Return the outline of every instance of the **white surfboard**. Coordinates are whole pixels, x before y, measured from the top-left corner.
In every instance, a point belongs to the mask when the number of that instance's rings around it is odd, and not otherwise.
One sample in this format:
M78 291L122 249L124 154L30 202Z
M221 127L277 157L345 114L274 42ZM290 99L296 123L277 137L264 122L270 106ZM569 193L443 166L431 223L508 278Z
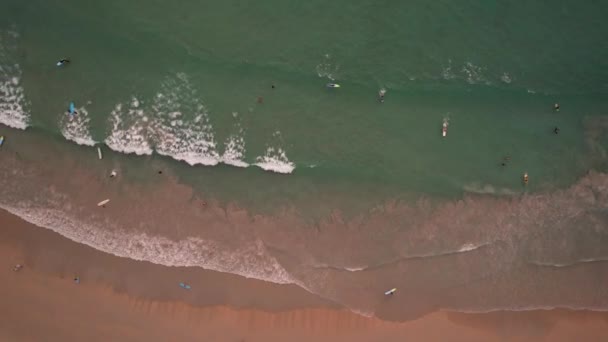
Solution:
M395 288L393 288L389 290L384 293L386 295L391 295L395 293L397 289Z
M447 136L447 131L448 125L446 121L443 122L442 132L442 136L445 137Z
M102 153L100 147L97 147L98 157L100 160L103 158Z
M104 200L98 203L98 204L96 205L100 207L105 205L110 202L110 199L105 199L107 200Z

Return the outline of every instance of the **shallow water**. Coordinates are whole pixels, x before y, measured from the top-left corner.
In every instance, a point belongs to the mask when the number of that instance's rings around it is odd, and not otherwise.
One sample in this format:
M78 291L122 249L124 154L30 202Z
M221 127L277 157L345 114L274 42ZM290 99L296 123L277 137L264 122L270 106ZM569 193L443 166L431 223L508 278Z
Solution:
M306 2L223 3L110 1L86 5L78 2L8 1L0 15L0 118L7 141L2 151L0 205L30 221L109 253L165 264L198 266L272 281L294 283L364 314L373 314L387 286L408 290L401 300L418 303L403 310L403 317L415 316L435 306L476 311L563 306L606 310L605 296L598 277L606 258L606 149L608 145L606 86L608 51L602 41L607 29L598 6L531 4L413 3L383 7L376 3ZM564 285L549 293L539 290L558 281L585 284L584 296ZM75 101L78 114L71 118L65 112L70 101ZM73 61L65 67L55 67L55 61L66 56ZM106 210L94 205L104 198L112 198ZM448 121L448 137L441 138L442 122ZM384 104L377 99L379 89L387 89ZM102 147L104 159L98 161L94 145ZM341 83L340 89L326 89L328 81ZM107 177L113 168L120 172L117 180ZM529 185L521 184L524 171L530 175ZM554 102L562 104L559 113L552 109Z

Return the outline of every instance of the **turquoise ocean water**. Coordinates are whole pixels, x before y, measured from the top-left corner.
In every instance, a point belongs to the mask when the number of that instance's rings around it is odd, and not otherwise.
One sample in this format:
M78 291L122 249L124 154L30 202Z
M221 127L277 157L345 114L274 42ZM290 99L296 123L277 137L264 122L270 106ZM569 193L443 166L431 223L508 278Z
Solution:
M163 264L197 266L278 282L294 283L364 314L383 314L375 294L398 283L420 302L402 317L438 307L466 310L518 309L562 306L606 310L608 298L594 274L605 269L608 196L606 171L608 67L606 4L537 1L487 2L268 1L258 2L228 1L107 1L95 3L68 0L23 2L4 0L0 13L0 120L4 137L1 206L33 222L104 251ZM542 293L537 285L570 280L587 284L588 298L581 298L567 286ZM113 207L101 214L95 206L102 196L112 198ZM74 101L79 113L72 117L66 114L69 103ZM119 170L119 178L111 181L106 177L111 169ZM54 64L63 57L72 61L62 68ZM96 147L102 148L105 158L97 161ZM479 292L489 291L485 300L474 299ZM387 90L383 104L378 99L380 89ZM327 89L329 82L340 83L340 89ZM448 127L447 137L440 136L444 121ZM526 187L521 180L527 171L530 181Z

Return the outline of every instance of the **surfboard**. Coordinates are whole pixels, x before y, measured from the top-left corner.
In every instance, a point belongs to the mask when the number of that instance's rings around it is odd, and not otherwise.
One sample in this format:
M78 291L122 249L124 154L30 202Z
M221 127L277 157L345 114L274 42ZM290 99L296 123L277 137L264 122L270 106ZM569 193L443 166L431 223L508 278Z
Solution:
M102 157L103 159L102 154L100 147L97 147L98 157L101 161Z
M70 115L74 115L76 112L75 106L74 102L70 102L69 107L69 109L68 110Z
M0 148L3 144L4 142L5 137L4 139L4 136L0 136Z
M397 289L395 288L393 288L389 290L384 293L386 295L391 295L395 293Z
M442 136L445 137L447 136L447 126L448 128L447 122L445 122L443 123L442 132Z
M329 88L340 88L340 85L335 83L328 83L326 86Z
M105 199L107 200L104 200L98 203L97 206L101 207L110 202L110 199Z

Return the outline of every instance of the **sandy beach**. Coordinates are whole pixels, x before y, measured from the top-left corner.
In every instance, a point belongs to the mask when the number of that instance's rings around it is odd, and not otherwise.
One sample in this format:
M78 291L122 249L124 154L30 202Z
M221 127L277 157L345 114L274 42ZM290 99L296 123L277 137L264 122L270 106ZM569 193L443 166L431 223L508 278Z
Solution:
M516 341L601 341L608 338L608 315L602 313L555 310L526 312L497 312L485 314L470 314L447 312L436 312L416 320L404 322L390 322L358 315L291 285L277 285L227 274L192 268L167 267L111 256L68 240L48 230L31 225L3 211L0 217L0 255L5 264L0 271L3 299L0 306L0 336L3 341L62 341L77 340L100 341L313 341L493 341L511 340ZM193 288L187 291L178 286L184 281ZM18 263L25 266L16 273L11 269ZM79 285L72 279L79 277Z

